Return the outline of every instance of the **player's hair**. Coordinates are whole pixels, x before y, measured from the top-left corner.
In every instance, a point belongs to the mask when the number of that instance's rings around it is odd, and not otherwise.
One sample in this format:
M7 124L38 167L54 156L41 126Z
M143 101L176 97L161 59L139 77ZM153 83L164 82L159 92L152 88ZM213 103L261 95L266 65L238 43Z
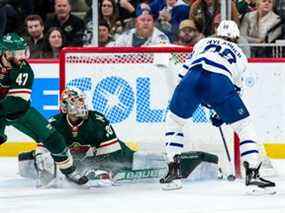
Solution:
M72 1L71 0L67 0L67 1L70 6L71 8L72 6ZM56 4L57 0L54 0L54 6Z
M260 4L263 0L256 0L256 6L259 6ZM272 0L272 3L274 7L275 5L275 0Z
M39 21L40 23L40 25L44 26L44 23L42 18L40 17L42 16L36 15L30 15L26 17L25 22L25 26L27 27L28 20L29 21Z

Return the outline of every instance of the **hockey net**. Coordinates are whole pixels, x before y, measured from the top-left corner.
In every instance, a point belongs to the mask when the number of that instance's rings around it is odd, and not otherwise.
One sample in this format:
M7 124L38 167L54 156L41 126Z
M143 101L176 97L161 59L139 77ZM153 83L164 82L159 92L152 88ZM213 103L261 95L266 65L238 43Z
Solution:
M164 124L167 107L173 91L179 80L178 75L179 70L189 55L192 50L191 48L177 47L154 47L150 48L66 48L62 51L60 61L60 89L63 90L65 86L75 86L86 92L89 102L89 107L104 114L114 127L119 138L124 141L139 144L142 150L146 150L156 152L162 152L163 148ZM218 155L221 163L221 167L228 171L234 169L235 175L240 176L240 162L238 141L233 132L227 127L222 127L231 157L232 168L229 168L229 164L221 136L218 129L210 124L209 119L210 111L200 105L185 127L185 150L190 151L194 150L210 152Z

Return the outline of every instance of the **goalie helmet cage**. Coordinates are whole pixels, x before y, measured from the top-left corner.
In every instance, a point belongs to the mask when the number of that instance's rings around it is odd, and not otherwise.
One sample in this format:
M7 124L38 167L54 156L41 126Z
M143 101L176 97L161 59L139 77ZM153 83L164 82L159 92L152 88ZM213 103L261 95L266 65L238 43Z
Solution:
M130 48L126 47L114 48L96 48L89 47L85 48L65 48L61 51L60 60L60 93L67 86L74 86L79 88L87 94L90 108L103 113L113 125L119 138L125 141L137 142L141 145L147 144L161 150L163 138L163 125L168 103L172 93L178 82L178 72L184 62L192 51L192 47L158 47ZM226 155L218 129L212 126L209 121L209 110L201 106L199 106L188 125L185 132L188 133L191 143L190 151L195 148L195 150L212 152L208 147L220 147L214 153L219 155L219 158L227 161ZM230 131L226 136L226 140L232 155L233 166L236 177L240 176L240 168L239 141L237 135ZM200 134L200 138L194 138ZM186 140L185 145L189 144Z

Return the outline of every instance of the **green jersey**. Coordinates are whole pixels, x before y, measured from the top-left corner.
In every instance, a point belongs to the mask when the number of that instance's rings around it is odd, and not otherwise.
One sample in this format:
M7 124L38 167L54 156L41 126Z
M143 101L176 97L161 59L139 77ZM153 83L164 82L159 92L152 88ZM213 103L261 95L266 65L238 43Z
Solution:
M23 60L18 64L13 64L11 69L8 69L0 66L1 70L0 81L0 88L4 90L8 90L6 96L9 96L20 97L28 102L30 99L32 88L34 78L34 74L32 69L28 63L24 60Z
M73 125L68 118L66 114L61 113L54 116L49 119L50 124L55 127L55 129L63 135L67 145L70 149L72 154L75 157L76 163L79 159L80 164L84 164L83 167L100 168L106 170L110 170L115 173L122 170L131 168L132 164L134 151L130 149L127 145L120 141L117 137L114 130L109 122L101 113L94 111L89 111L87 119L83 120L76 125ZM91 157L85 158L90 150L91 152ZM86 159L83 162L82 159Z
M61 136L36 109L30 106L30 100L34 78L34 72L26 60L20 60L16 63L10 62L11 67L5 67L3 63L5 55L0 56L0 90L3 89L2 98L0 101L0 136L5 135L4 133L6 126L11 125L18 129L18 130L31 137L38 142L42 142L49 151L53 154L64 153L58 157L54 157L55 161L59 162L68 158L67 154L65 153L66 148L64 140Z
M119 143L116 135L111 125L105 118L102 114L94 111L89 111L88 118L80 121L77 125L73 125L66 114L62 113L58 114L54 116L49 120L52 125L62 134L65 139L67 144L70 148L83 147L92 147L96 149L96 155L100 155L112 153L117 151L121 149L121 147Z
M34 72L26 60L17 60L17 57L7 59L5 55L0 55L0 87L6 89L8 93L4 93L2 98L0 101L0 138L2 143L6 141L7 137L5 134L5 129L7 125L11 125L34 139L34 140L42 142L47 149L51 152L51 155L63 174L68 175L74 172L75 170L72 159L69 155L65 143L64 139L48 122L37 110L30 106L30 100L34 76Z

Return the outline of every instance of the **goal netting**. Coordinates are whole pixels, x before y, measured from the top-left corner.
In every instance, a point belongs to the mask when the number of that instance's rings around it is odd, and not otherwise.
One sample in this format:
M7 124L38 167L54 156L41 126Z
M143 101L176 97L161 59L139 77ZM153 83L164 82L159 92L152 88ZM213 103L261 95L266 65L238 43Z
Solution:
M65 48L62 52L60 60L60 87L61 91L65 86L75 86L86 92L89 102L89 107L104 114L114 127L119 138L127 142L138 143L142 150L146 150L156 152L162 152L164 144L164 123L169 101L173 91L179 80L178 75L179 70L189 55L192 50L191 48L175 47L162 48L155 47L151 48ZM199 106L185 128L185 150L194 150L205 151L217 154L225 168L228 169L228 161L221 137L218 129L210 124L209 119L210 111L206 108ZM233 166L239 176L240 168L238 146L235 142L233 132L227 127L223 126L226 141L230 150Z

